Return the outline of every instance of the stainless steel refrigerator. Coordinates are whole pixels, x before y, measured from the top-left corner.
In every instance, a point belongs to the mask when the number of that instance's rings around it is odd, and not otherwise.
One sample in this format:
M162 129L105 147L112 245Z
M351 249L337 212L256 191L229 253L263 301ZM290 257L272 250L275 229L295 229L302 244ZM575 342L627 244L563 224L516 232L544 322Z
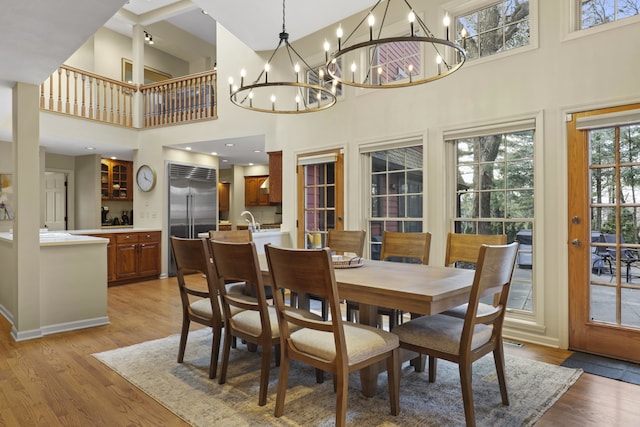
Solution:
M179 164L175 163L168 163L169 189L169 213L168 217L169 227L169 236L189 238L197 238L199 233L203 233L216 229L217 219L217 181L216 170L204 167ZM171 251L169 249L169 275L173 277L176 273L175 265Z

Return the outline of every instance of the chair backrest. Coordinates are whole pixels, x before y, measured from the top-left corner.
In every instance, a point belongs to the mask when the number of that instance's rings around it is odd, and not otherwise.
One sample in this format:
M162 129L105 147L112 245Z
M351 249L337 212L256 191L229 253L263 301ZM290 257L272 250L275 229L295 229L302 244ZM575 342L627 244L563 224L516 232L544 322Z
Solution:
M337 254L354 253L361 258L363 254L366 232L363 230L356 231L354 230L340 230L328 229L327 244L331 251L335 251Z
M290 330L290 324L320 331L333 333L336 352L336 357L332 360L324 360L329 365L336 366L340 364L347 365L346 346L337 288L331 256L329 248L315 249L288 249L265 245L265 249L272 281L282 343L287 343L289 352L300 355L304 358L304 352L289 344ZM317 295L328 301L330 313L330 320L324 321L305 318L296 313L291 307L285 304L282 290Z
M431 239L431 235L429 232L421 233L409 233L384 231L381 250L380 260L386 260L390 258L406 258L416 260L425 265L429 264L429 258Z
M252 310L260 312L262 327L262 334L271 337L271 331L268 314L266 296L257 253L254 242L238 243L209 240L210 251L213 259L214 272L217 279L218 290L222 298L225 319L231 319L230 305L245 310ZM246 286L251 288L251 294L256 298L249 298L228 293L225 284L231 282L245 282ZM233 321L227 325L233 328Z
M515 265L519 243L515 242L507 245L481 245L480 249L463 329L461 344L461 350L470 349L476 325L481 324L489 325L493 327L489 345L495 345L502 335L502 326L505 314L511 281ZM497 303L489 312L478 313L478 305L483 297L492 296Z
M448 233L445 258L445 266L449 266L457 262L465 262L476 263L478 259L480 248L483 244L490 245L504 245L508 242L506 234L496 235L464 234Z
M171 236L170 239L172 251L176 266L176 277L178 282L183 310L191 311L189 295L193 295L202 298L209 298L211 301L213 313L221 318L222 314L217 297L218 293L218 288L215 279L215 274L206 239L190 239ZM204 275L207 285L207 291L203 290L198 284L201 280L188 281L184 277L193 274L199 279Z
M252 241L252 233L248 230L231 230L223 231L209 230L209 238L214 240L228 242L240 243L244 243Z

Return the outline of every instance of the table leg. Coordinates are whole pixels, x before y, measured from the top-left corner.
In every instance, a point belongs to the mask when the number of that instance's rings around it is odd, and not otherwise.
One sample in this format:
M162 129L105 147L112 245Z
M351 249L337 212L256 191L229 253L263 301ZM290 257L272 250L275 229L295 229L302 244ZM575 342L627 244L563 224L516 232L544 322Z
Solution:
M373 365L373 366L366 367L360 370L360 375L363 394L368 397L373 397L376 391L378 372L377 366ZM375 327L377 326L377 307L373 305L359 303L359 323L369 325Z

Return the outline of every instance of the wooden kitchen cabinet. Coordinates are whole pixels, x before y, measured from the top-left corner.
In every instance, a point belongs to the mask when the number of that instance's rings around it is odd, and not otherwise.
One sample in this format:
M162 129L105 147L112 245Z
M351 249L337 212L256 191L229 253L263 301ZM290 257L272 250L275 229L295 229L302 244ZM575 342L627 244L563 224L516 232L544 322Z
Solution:
M269 158L269 203L282 203L282 151L277 151L275 152L268 152Z
M260 187L266 180L269 176L245 176L245 206L269 206L269 194L261 191Z
M116 256L116 239L115 234L93 234L89 236L109 239L107 246L107 281L112 282L116 280L116 266L115 262Z
M128 161L105 159L101 159L101 171L100 175L101 193L102 200L133 201L133 162Z
M219 182L218 185L219 210L220 211L230 211L230 183Z
M115 261L115 281L133 281L160 275L160 256L161 250L160 246L161 236L161 232L134 232L132 233L119 233L115 234L116 238Z

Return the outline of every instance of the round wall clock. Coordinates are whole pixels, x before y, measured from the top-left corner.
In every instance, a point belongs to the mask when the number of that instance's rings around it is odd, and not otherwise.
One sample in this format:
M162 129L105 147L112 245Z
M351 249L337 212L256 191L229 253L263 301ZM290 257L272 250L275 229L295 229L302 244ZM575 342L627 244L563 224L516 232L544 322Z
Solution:
M156 181L156 174L153 168L148 165L143 165L138 168L136 176L136 182L138 186L142 191L146 192L150 191L155 187Z

